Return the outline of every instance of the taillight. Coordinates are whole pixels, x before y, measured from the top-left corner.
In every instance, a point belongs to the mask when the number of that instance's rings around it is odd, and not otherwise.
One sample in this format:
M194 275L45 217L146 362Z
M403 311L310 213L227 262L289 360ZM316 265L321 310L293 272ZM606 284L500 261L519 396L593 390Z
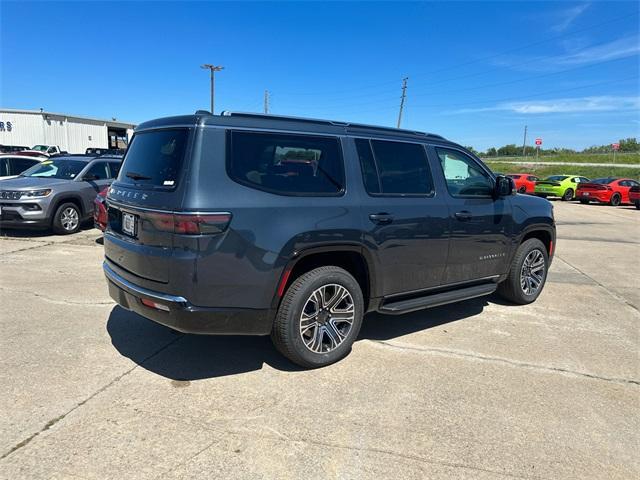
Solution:
M224 232L228 227L232 214L224 212L222 213L199 213L195 214L185 213L150 213L145 215L148 220L152 223L157 230L171 233L187 235L192 235L215 234Z

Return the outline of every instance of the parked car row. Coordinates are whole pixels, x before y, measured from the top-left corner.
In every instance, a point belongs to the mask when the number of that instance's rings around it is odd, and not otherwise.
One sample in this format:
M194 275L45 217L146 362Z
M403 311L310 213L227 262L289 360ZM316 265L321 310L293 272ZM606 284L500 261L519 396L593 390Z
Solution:
M0 227L27 227L50 228L57 234L70 234L78 231L83 222L93 218L95 196L109 185L117 177L122 160L122 156L60 155L49 158L35 158L28 156L19 156L5 155L0 157L0 168L12 174L20 170L16 177L0 179ZM28 162L34 163L25 170L20 165L21 160L26 167Z
M633 204L640 210L640 200L638 196L640 189L640 182L633 179L626 178L608 177L591 180L583 176L577 175L555 175L542 179L530 174L520 174L516 173L507 175L513 179L518 192L544 197L555 197L566 201L577 200L584 205L592 202L608 204L614 206L625 204Z

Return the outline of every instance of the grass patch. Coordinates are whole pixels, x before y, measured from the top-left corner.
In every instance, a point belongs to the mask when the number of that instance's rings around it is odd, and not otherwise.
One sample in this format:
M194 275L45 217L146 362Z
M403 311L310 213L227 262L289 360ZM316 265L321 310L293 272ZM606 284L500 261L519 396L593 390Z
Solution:
M614 163L613 154L569 154L549 155L539 156L537 161L544 162L562 162L585 163L595 163L640 164L640 153L617 153ZM513 161L536 162L535 156L527 156L526 158L520 157L482 157L485 162L500 162L500 160L507 161Z
M506 174L511 173L530 173L542 178L552 175L556 175L567 174L584 176L591 179L606 177L622 177L640 180L640 169L623 167L612 167L606 166L602 167L582 166L560 165L556 166L552 165L539 165L525 164L519 165L489 161L487 164L494 172L498 172Z

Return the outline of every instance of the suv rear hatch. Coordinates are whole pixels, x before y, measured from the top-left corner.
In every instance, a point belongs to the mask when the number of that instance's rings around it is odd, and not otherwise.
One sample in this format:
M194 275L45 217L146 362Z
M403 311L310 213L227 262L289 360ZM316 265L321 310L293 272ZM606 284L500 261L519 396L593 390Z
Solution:
M155 282L168 283L171 260L173 255L174 229L172 212L180 209L187 175L189 153L194 130L189 128L167 128L136 132L125 156L118 178L110 187L107 198L108 223L105 235L105 256L109 262L130 275Z

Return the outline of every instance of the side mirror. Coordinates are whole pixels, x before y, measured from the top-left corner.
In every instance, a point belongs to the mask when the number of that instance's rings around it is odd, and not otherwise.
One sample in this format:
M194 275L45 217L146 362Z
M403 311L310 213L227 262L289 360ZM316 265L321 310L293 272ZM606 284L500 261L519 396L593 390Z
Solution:
M516 186L514 181L512 178L501 175L496 175L495 191L495 195L497 198L504 197L516 194Z

